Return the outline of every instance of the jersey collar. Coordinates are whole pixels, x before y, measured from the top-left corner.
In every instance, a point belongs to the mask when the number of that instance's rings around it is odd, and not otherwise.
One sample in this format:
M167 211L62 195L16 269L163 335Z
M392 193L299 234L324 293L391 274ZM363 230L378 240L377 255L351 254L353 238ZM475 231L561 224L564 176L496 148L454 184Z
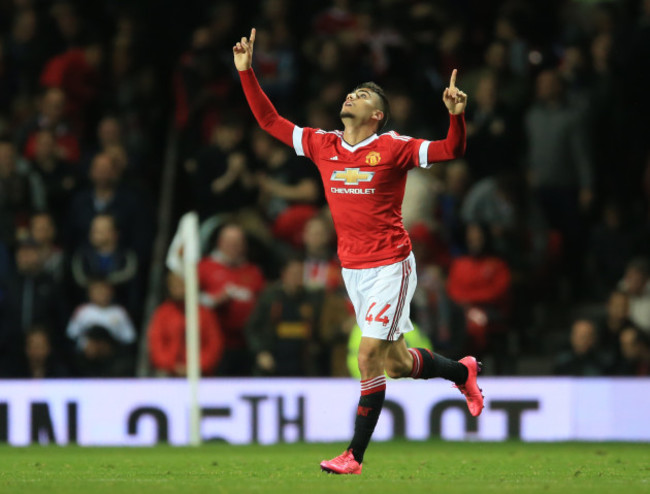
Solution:
M353 146L352 146L345 142L341 134L341 143L343 148L351 152L355 152L358 149L365 146L370 143L377 139L379 136L375 133L362 141Z

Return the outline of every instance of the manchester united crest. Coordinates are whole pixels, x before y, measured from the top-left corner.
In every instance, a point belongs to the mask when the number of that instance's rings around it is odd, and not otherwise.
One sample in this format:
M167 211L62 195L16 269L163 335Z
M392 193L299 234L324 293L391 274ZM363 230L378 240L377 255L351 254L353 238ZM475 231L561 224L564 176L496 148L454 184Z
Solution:
M381 160L381 154L375 151L370 151L367 155L365 159L366 164L371 165L369 166L374 166L378 165Z

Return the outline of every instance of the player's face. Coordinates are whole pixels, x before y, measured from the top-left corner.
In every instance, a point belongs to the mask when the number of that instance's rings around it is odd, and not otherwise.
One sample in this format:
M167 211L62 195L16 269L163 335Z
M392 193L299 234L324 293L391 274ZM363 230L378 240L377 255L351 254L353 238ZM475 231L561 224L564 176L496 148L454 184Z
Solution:
M362 88L348 94L342 106L340 116L343 119L350 118L365 122L378 113L381 113L379 102L379 96L369 89Z

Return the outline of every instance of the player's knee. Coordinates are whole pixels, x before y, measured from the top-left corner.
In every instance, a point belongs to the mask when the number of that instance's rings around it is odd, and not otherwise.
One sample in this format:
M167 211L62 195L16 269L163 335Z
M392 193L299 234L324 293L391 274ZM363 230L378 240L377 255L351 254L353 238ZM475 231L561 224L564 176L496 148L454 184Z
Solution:
M359 354L358 359L358 367L362 374L368 371L375 366L374 359L372 355L363 355Z
M391 366L388 366L385 370L386 373L388 377L392 379L396 379L402 377L402 373L400 372L395 368Z
M358 366L362 376L369 375L373 375L381 365L378 352L372 351L368 351L364 352L360 351L358 358Z
M388 376L392 379L396 379L406 377L410 375L410 368L403 362L392 360L387 363L385 371Z

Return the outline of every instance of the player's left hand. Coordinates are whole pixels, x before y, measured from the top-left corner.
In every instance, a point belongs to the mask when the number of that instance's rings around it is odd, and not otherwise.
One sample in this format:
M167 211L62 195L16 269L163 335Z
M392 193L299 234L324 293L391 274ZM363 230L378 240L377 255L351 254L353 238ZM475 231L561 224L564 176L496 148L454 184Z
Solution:
M456 86L457 69L454 69L451 75L449 87L445 88L443 95L443 101L450 114L457 115L463 113L465 110L467 102L467 95Z

